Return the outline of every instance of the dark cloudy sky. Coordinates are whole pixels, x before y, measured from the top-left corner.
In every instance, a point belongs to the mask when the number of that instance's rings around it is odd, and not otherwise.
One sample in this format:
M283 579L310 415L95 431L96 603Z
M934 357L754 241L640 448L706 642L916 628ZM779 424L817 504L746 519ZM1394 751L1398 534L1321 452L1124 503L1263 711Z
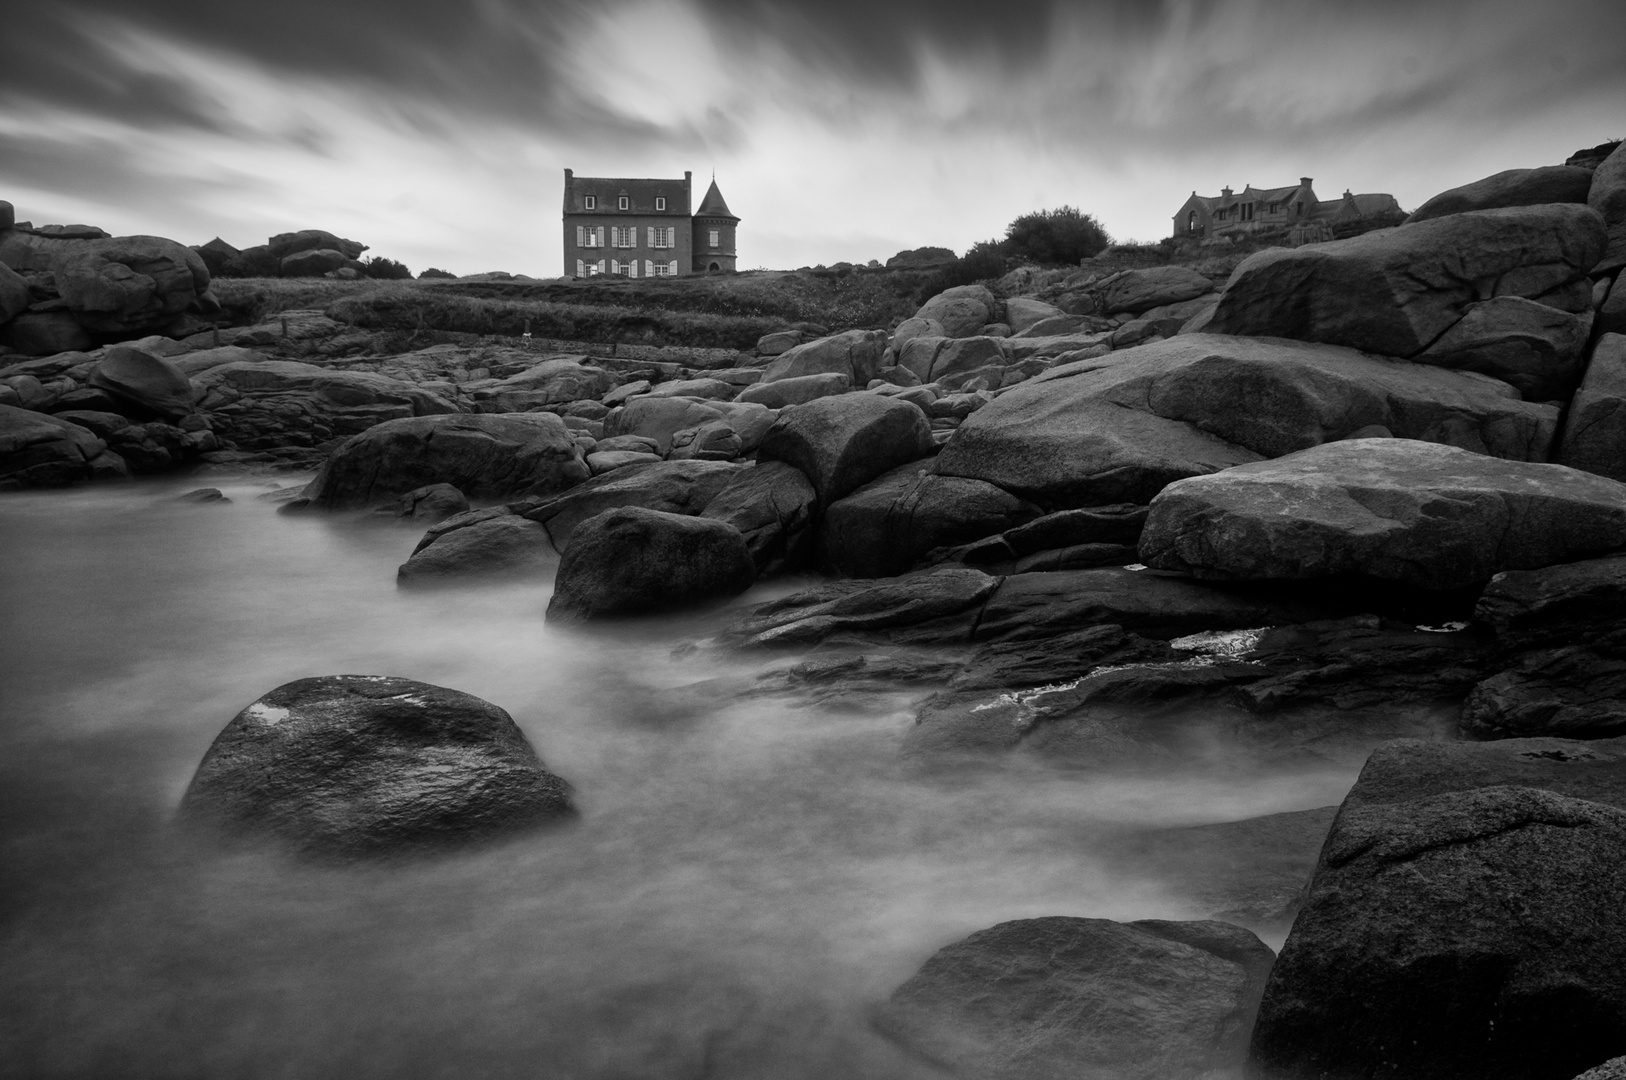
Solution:
M19 218L248 245L290 228L326 227L418 268L559 274L561 171L617 176L715 175L739 216L741 268L865 260L927 243L963 249L1026 211L1070 203L1095 214L1118 239L1157 239L1191 189L1284 185L1312 175L1319 195L1387 190L1409 209L1440 189L1506 168L1561 162L1573 150L1626 134L1626 1L1187 0L1053 3L1036 0L259 0L49 0L7 6L7 62L0 66L0 196L17 204Z

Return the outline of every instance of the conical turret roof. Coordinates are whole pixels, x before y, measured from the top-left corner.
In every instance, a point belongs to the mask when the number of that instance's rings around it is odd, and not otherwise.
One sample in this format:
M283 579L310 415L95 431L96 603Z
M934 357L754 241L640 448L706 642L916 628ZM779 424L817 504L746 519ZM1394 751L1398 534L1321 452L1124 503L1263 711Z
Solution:
M697 217L718 217L725 218L738 222L739 218L731 213L719 189L714 178L695 215Z

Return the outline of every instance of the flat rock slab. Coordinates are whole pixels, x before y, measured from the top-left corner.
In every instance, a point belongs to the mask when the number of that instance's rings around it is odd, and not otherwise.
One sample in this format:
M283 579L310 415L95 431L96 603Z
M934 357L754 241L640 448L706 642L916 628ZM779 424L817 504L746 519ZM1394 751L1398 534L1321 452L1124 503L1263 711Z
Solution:
M566 782L549 772L507 712L470 694L407 679L379 676L338 675L298 680L272 690L239 713L216 738L193 778L181 805L182 815L236 833L272 837L302 851L332 855L376 855L467 842L574 815Z
M743 648L810 646L837 634L851 633L923 642L968 643L973 624L988 596L992 594L1001 579L974 570L940 569L877 582L859 581L838 582L797 593L757 607L749 617L727 629L721 637L724 643Z
M1537 568L1614 550L1626 545L1626 485L1557 465L1502 461L1448 447L1400 439L1365 439L1325 445L1291 455L1173 484L1153 501L1139 551L1148 565L1214 579L1250 580L1366 577L1440 590L1480 585L1502 570Z
M1366 785L1371 763L1334 822L1304 905L1269 977L1249 1053L1249 1075L1283 1079L1317 1075L1538 1078L1571 1076L1626 1047L1626 926L1616 913L1626 889L1626 810L1530 786L1502 785L1399 795L1392 784L1385 798Z
M1196 1080L1236 1069L1242 1061L1263 981L1273 959L1272 951L1247 930L1225 923L1148 920L1128 923L1069 917L1050 917L1002 923L939 950L876 1014L876 1027L915 1052L963 1076L1033 1080L1092 1077L1120 1080Z
M349 439L330 456L304 493L314 508L338 510L372 506L428 484L449 483L472 498L500 498L524 495L551 495L586 480L590 474L579 448L561 419L551 413L525 413L412 417L387 421Z
M1047 507L1066 508L1116 502L1147 502L1169 483L1376 430L1400 437L1439 443L1515 460L1545 460L1557 431L1557 409L1525 401L1508 385L1473 373L1455 372L1363 354L1350 349L1308 343L1193 334L1057 367L1015 387L968 417L937 458L936 472L989 481Z

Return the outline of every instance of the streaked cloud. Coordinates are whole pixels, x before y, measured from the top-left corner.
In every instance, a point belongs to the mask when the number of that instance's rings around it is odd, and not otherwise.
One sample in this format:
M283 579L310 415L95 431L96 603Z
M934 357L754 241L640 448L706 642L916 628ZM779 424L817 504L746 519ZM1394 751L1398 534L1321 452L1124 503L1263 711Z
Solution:
M0 195L37 221L79 218L121 232L158 232L196 243L217 233L242 246L294 227L328 227L417 267L557 273L560 173L717 176L742 225L741 265L785 266L876 257L929 242L963 249L1025 211L1069 202L1096 214L1120 238L1157 238L1187 191L1315 178L1324 197L1345 189L1389 191L1411 206L1440 189L1502 168L1557 162L1574 149L1625 133L1626 67L1617 61L1626 8L1614 0L1330 4L1258 0L1091 3L678 0L524 3L519 0L285 0L274 8L228 0L60 0L7 15L14 62L0 68Z

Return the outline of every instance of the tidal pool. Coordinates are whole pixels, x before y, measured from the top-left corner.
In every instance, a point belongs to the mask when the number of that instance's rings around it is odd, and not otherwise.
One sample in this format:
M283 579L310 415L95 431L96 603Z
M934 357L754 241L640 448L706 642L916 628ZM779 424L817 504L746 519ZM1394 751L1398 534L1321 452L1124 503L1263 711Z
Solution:
M674 649L718 625L719 615L628 624L610 633L559 632L543 624L548 584L402 593L394 577L420 530L277 514L264 479L207 477L0 496L0 1073L22 1077L902 1077L936 1075L871 1031L866 1014L940 946L1000 921L1043 915L1179 919L1210 915L1183 859L1124 860L1124 836L1336 804L1354 780L1360 756L1263 762L1221 745L1150 768L1070 770L1016 756L934 774L899 757L916 689L827 703L742 694L757 674L795 658ZM174 811L196 765L222 725L262 693L293 678L340 673L399 675L471 692L509 710L551 769L575 785L580 821L479 848L401 863L348 866L302 862L267 849L218 850L174 823ZM231 503L192 505L173 497L204 482L221 486ZM741 606L786 591L783 585L742 597Z

